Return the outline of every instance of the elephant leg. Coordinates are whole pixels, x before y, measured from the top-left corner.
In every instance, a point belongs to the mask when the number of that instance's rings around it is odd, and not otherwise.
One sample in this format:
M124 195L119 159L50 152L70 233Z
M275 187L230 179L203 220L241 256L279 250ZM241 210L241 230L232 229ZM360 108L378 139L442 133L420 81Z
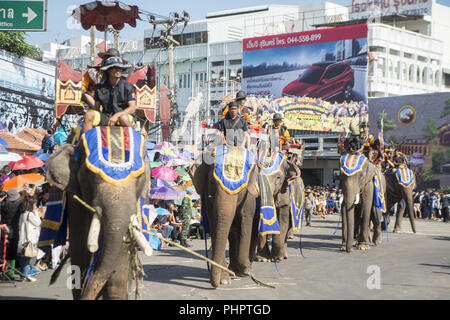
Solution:
M269 247L268 239L268 235L259 235L258 238L258 244L257 248L256 261L261 262L267 262L271 260L271 255Z
M342 205L341 211L342 219L342 241L340 249L340 251L345 251L346 249L346 238L348 225L347 221L347 217L345 205Z
M88 250L87 246L87 242L89 227L91 224L92 214L88 212L82 207L69 195L67 206L69 207L69 243L70 243L69 250L69 254L71 258L71 265L79 268L83 278L86 274L90 264L92 255ZM81 289L74 289L72 291L73 299L78 301L81 297Z
M393 233L401 233L402 231L401 224L405 210L405 206L403 201L399 201L401 202L398 202L397 213L396 219L393 231Z
M373 205L373 185L370 183L366 185L366 186L363 192L361 207L361 218L359 227L358 242L357 249L362 250L366 250L370 249L369 244L369 235L370 231L369 228L370 217Z
M381 244L382 240L381 233L381 221L382 215L379 209L377 208L373 208L372 212L371 219L373 226L373 235L372 242L375 246Z
M238 212L239 230L239 241L237 245L237 274L242 275L250 275L251 271L251 246L253 230L253 225L256 208L256 198L248 194L245 201L243 206Z
M290 218L289 213L289 206L285 206L277 208L278 220L280 228L280 234L273 234L272 258L276 261L281 261L287 257L287 235L289 227Z

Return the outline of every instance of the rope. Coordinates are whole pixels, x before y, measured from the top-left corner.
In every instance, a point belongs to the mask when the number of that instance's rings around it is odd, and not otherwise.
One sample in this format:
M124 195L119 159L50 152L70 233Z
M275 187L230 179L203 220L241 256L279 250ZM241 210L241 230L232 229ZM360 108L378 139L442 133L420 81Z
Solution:
M250 273L250 277L256 284L268 287L273 288L275 289L276 287L272 285L268 284L256 279L253 274L254 273Z
M386 218L384 219L385 225L387 238L387 242L389 242L388 231L387 219Z
M333 235L335 235L337 231L340 224L340 220L341 216L339 214L339 218L338 223L333 233Z

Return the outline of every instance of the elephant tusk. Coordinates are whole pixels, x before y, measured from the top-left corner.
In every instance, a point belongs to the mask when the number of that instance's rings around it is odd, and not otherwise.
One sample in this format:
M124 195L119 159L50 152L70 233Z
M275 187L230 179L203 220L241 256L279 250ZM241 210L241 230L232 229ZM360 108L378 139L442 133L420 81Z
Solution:
M101 227L100 220L100 219L97 213L96 212L93 216L91 224L89 231L87 242L88 249L91 253L95 253L98 249L98 241Z
M134 227L133 230L133 236L136 241L138 245L142 250L146 256L152 256L153 252L153 248L151 247L143 234L140 230L140 227L135 214L131 218L131 222Z
M354 203L355 205L359 204L360 200L360 194L358 193L356 193L355 198L355 202Z

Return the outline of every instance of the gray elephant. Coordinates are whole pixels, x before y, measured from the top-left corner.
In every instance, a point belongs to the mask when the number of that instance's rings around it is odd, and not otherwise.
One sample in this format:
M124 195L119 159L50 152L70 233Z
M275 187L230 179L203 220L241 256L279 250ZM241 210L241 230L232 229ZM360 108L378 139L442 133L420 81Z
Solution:
M365 156L359 153L349 153L341 157L341 171L340 178L344 199L342 205L342 242L341 249L351 253L355 231L356 229L357 237L357 249L364 250L369 249L369 243L370 239L369 230L369 224L372 212L374 192L374 184L373 179L378 170ZM376 233L374 241L378 241L380 234ZM355 229L355 217L359 226ZM376 226L377 232L380 228ZM376 222L376 219L371 220Z
M256 179L259 173L259 166L256 162L251 152L242 148L231 147L227 149L220 145L212 152L206 151L201 154L189 168L188 172L192 178L194 186L199 194L205 194L207 215L209 224L212 244L213 260L226 267L226 249L227 239L229 243L229 251L230 263L228 268L240 276L250 275L251 269L251 253L256 249L256 239L253 235L257 193ZM225 184L218 176L218 171L223 169L236 173L235 171L246 170L245 174L238 173L237 176L243 176L243 182L235 189L231 190L230 186ZM210 277L211 285L215 288L222 284L230 284L229 274L212 265ZM224 157L234 153L246 154L248 167L244 168L235 161L217 164L218 153Z
M267 235L269 234L260 234L258 237L258 245L255 260L261 262L267 262L272 260L277 261L281 261L288 257L287 250L287 244L288 232L292 225L291 202L291 184L298 183L300 187L296 201L301 200L303 196L303 183L301 179L301 171L296 165L286 159L279 170L270 173L269 176L272 179L278 180L282 183L280 188L273 187L272 189L280 232L277 234ZM272 239L272 245L270 249L268 240L271 235ZM260 174L265 174L264 168Z
M140 134L130 128L116 127L96 127L85 133L81 138L77 146L66 144L56 151L47 161L47 180L59 189L66 191L69 223L69 235L71 264L80 267L82 278L82 288L72 290L74 299L126 299L128 292L127 288L130 268L129 246L124 240L129 238L130 220L131 216L137 213L138 198L148 195L150 179L150 168L147 161L143 139ZM96 210L95 214L74 198L75 194L88 205ZM99 250L93 249L96 243L95 234L99 239ZM100 233L94 226L96 220L100 228Z
M410 169L405 166L402 166L389 172L385 172L386 186L386 192L387 208L391 208L396 202L401 207L398 211L393 233L401 233L401 224L405 208L409 216L411 227L415 234L416 230L414 218L413 197L413 190L415 187L415 175ZM389 224L390 216L386 215L387 224ZM404 201L404 205L402 204L402 200Z

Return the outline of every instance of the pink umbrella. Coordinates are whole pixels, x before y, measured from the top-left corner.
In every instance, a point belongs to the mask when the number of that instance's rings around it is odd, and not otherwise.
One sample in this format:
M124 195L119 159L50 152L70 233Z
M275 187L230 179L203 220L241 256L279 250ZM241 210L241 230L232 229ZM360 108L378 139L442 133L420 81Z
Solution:
M173 181L177 179L177 173L171 168L166 166L163 166L155 168L152 171L152 177L167 181Z

